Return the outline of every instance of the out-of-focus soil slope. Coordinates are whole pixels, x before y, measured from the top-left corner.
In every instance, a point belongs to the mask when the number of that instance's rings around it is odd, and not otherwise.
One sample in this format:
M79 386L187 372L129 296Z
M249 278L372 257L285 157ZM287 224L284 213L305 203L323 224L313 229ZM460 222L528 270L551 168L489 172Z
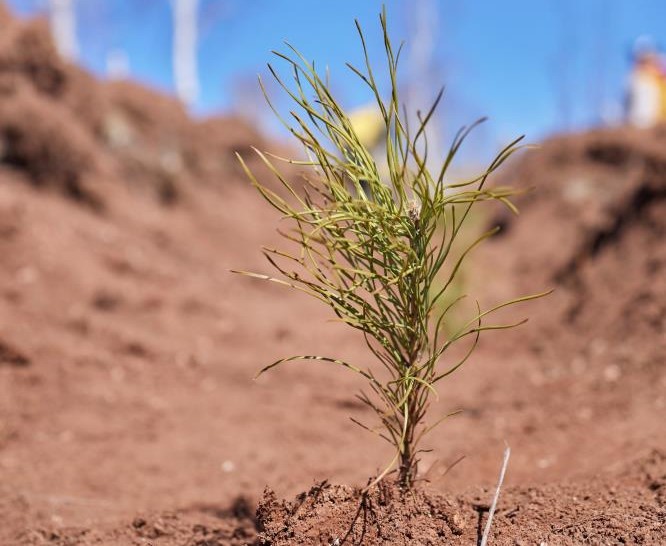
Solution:
M503 227L503 234L484 247L475 257L474 283L491 302L552 288L553 295L523 307L518 313L531 316L531 323L505 336L487 337L484 350L497 350L514 355L504 360L505 380L487 393L501 398L500 389L509 390L524 417L516 422L516 415L504 415L508 428L525 427L531 438L554 449L550 455L543 453L543 465L557 473L593 470L604 460L619 460L650 446L663 449L666 433L663 419L666 407L666 132L663 127L647 131L618 128L552 138L537 150L528 152L504 174L505 180L533 190L517 200L522 213L517 217L501 213L495 218Z
M273 359L292 354L321 353L367 362L361 339L326 320L330 316L307 298L229 273L230 268L265 270L258 247L275 242L276 217L246 183L233 154L240 150L263 177L268 176L248 152L251 145L276 149L239 119L190 120L177 102L131 83L102 83L58 58L42 22L16 22L0 10L0 394L0 544L184 543L243 544L254 540L254 507L267 483L282 497L307 489L317 479L359 485L391 457L390 451L348 421L348 415L371 419L353 399L357 378L324 366L295 364L253 382L255 370ZM540 502L583 489L593 498L606 499L617 482L652 510L650 521L663 519L662 477L639 473L636 461L663 460L666 371L664 360L666 232L666 138L661 130L638 132L620 129L558 138L513 164L514 179L536 190L522 200L520 218L499 217L506 233L477 254L470 278L489 301L555 286L554 296L522 308L532 322L507 336L488 335L474 359L442 389L435 413L465 408L463 415L445 423L430 437L422 465L436 490L451 495L494 482L505 439L514 449L506 487L517 487L506 499L530 511L529 490ZM590 510L559 511L569 529ZM441 470L464 453L468 457L441 480ZM633 528L614 511L619 534ZM511 506L505 505L499 517L510 519ZM500 520L497 529L506 530L510 520ZM543 536L548 520L533 535Z

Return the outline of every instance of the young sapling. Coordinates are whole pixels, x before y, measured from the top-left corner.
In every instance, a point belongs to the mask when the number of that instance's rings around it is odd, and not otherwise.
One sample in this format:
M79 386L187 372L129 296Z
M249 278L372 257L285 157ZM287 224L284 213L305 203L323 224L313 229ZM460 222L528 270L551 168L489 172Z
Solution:
M397 72L401 48L394 50L388 35L385 9L380 16L390 92L384 99L371 64L364 34L356 22L365 61L364 70L347 65L370 89L385 127L385 167L361 142L346 112L334 98L327 76L322 76L312 63L287 43L290 54L273 53L289 67L293 81L289 85L270 64L271 74L296 105L287 121L267 99L278 117L307 152L307 160L291 160L255 151L284 188L278 193L259 181L239 156L243 168L258 191L281 214L291 229L281 233L296 251L264 248L265 257L278 274L274 276L245 272L240 273L300 290L329 306L338 319L361 333L376 363L370 367L353 364L334 357L305 355L283 358L263 368L260 374L288 361L309 360L332 363L349 369L366 379L369 388L357 397L374 411L382 427L371 429L395 448L395 456L373 483L396 470L399 485L409 489L417 476L421 439L443 419L426 424L429 405L439 383L461 367L471 355L482 331L510 328L525 323L486 324L483 319L497 310L545 295L538 294L517 298L484 310L477 304L472 317L452 332L444 322L463 297L449 298L462 265L472 249L498 231L490 229L460 251L453 250L465 228L472 207L483 202L497 201L516 211L509 199L514 193L510 188L489 186L488 178L516 151L522 136L500 151L484 172L469 181L450 183L448 169L466 137L479 122L459 131L444 159L429 157L427 128L442 97L441 91L428 111L418 113L414 127L410 129L400 100ZM293 185L276 166L278 160L297 165L308 172L302 185ZM445 362L451 348L467 339L469 343L456 361ZM435 159L441 161L436 170L431 170Z

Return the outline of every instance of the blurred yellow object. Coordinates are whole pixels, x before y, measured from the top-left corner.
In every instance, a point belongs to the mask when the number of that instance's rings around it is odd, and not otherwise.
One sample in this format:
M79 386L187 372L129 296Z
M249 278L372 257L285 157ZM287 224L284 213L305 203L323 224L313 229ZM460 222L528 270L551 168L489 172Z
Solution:
M360 141L363 146L370 150L376 147L380 142L385 133L385 123L377 106L373 104L366 105L351 112L349 116L352 126Z

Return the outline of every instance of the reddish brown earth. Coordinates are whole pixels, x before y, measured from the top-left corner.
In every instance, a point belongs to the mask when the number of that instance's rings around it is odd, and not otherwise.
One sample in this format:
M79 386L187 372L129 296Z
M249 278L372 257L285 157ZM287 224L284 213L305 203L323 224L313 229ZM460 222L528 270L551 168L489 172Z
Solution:
M390 459L391 451L348 421L348 415L371 418L353 398L358 380L334 368L295 364L253 381L255 370L276 357L305 352L324 353L365 362L362 339L327 321L328 313L304 297L228 273L229 268L262 270L259 245L274 243L277 219L247 186L232 154L265 142L241 120L190 121L176 102L130 83L102 84L58 59L41 23L18 23L0 13L0 391L0 544L153 544L157 545L346 544L474 544L483 523L506 440L513 453L489 544L666 544L666 273L666 132L619 129L558 138L512 164L505 175L537 190L521 199L522 215L516 219L497 214L505 232L476 256L469 283L489 302L543 288L556 287L553 296L520 309L532 322L508 335L488 335L472 361L444 387L434 413L465 409L430 436L421 468L429 482L407 498L386 484L363 498L353 486L361 486ZM467 458L442 478L443 468L463 455Z
M291 502L277 501L271 491L266 492L257 514L261 530L259 544L285 545L294 544L412 544L429 545L446 544L467 545L476 543L485 526L492 491L480 488L455 496L424 487L409 493L403 493L391 483L383 483L364 495L357 489L324 483L317 485ZM666 459L662 454L654 453L644 459L631 462L631 472L619 472L563 484L513 487L505 492L499 510L495 515L490 543L501 545L540 544L662 544L664 539L664 509Z

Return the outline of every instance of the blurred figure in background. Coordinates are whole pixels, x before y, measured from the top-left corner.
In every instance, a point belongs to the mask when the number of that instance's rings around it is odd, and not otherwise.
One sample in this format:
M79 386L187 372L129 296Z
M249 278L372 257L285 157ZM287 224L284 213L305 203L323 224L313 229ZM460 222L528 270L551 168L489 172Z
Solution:
M636 42L633 49L633 65L629 80L627 102L627 122L636 127L644 128L653 126L666 120L666 73L663 60L657 47L653 40L647 37L641 37Z

